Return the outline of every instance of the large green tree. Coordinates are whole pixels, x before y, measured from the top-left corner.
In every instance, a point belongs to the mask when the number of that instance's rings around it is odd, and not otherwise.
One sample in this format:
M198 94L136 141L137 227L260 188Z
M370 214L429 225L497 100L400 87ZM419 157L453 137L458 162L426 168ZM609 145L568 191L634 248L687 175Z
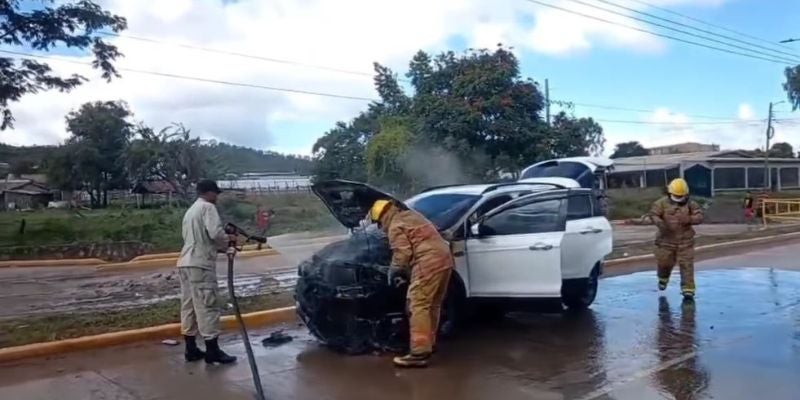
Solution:
M84 185L90 195L93 207L107 206L108 202L107 194L109 190L127 187L127 176L123 161L129 141L133 133L133 125L128 121L132 114L126 103L119 101L85 103L77 110L71 112L66 116L67 130L73 135L66 143L73 151L73 161Z
M613 153L609 158L620 158L640 156L645 156L649 154L648 150L637 141L630 141L617 144Z
M385 66L375 64L375 86L381 100L373 104L350 123L340 122L314 145L315 179L345 178L368 181L397 190L419 189L420 185L458 183L495 180L503 173L515 174L533 162L557 156L573 156L600 153L604 143L602 128L591 119L578 119L559 113L551 127L543 121L544 99L535 81L520 76L518 60L511 51L501 46L494 50L471 50L463 54L445 52L434 57L420 50L412 59L406 76L411 85L410 95L405 92L395 73ZM437 166L433 168L418 168L422 165Z
M769 154L770 157L781 158L795 158L795 153L792 145L788 143L784 142L779 142L773 144L770 149Z
M106 30L117 32L126 29L126 20L103 9L94 2L87 0L70 1L36 0L25 1L15 0L1 0L0 5L0 45L26 47L39 51L48 51L52 48L62 46L82 50L90 48L94 58L91 66L102 71L102 77L107 80L118 75L113 63L121 54L116 47L104 41L99 32ZM86 81L86 77L76 74L65 77L53 72L48 64L25 57L8 50L3 50L2 53L13 57L0 57L0 112L1 116L0 129L9 128L13 123L13 115L9 107L11 103L17 101L26 94L53 89L67 92Z
M125 158L125 163L131 178L138 182L156 180L169 182L173 187L178 195L186 202L190 199L190 186L203 178L212 178L217 175L212 161L202 149L200 138L191 136L191 131L179 124L175 124L162 129L157 133L147 126L139 126L136 130L136 137L128 147Z
M794 111L800 108L800 65L793 67L787 67L785 71L785 76L786 80L783 86L784 89L787 93L788 98Z

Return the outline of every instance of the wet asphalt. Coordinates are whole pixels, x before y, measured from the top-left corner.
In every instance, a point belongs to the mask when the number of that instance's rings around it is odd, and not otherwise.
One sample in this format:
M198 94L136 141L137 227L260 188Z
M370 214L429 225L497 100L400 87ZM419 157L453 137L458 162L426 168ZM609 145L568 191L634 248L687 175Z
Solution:
M697 275L698 297L694 303L683 302L679 292L677 270L667 292L657 292L655 273L648 270L603 278L598 299L590 311L580 314L515 314L491 323L472 326L457 337L443 343L428 370L395 370L388 356L344 357L319 346L301 327L287 327L295 341L280 347L265 350L258 341L270 332L256 329L253 339L265 389L269 399L387 399L578 399L583 400L606 399L800 399L800 242L699 262ZM241 358L234 367L210 367L201 363L185 364L181 348L148 343L0 365L0 399L252 399L252 385L241 342L233 335L225 338L224 347Z

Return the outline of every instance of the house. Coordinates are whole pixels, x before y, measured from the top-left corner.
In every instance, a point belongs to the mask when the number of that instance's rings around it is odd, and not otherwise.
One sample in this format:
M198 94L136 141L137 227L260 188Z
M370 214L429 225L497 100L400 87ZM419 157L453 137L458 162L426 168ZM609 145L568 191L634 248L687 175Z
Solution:
M636 187L664 187L674 178L682 177L687 180L693 193L709 197L721 192L753 190L762 190L766 187L778 191L790 189L800 189L800 159L790 158L769 158L769 171L765 167L765 159L742 151L713 151L676 154L666 154L621 158L615 160L614 170L609 174L609 188Z
M140 206L147 202L147 198L166 200L167 202L171 202L177 190L173 184L164 180L159 181L142 181L136 184L131 190L131 192L137 195L137 205Z
M15 180L7 179L0 182L0 199L2 199L2 207L4 210L25 209L34 209L47 207L48 203L54 199L54 192L44 184L30 180Z
M720 146L713 144L704 144L692 142L685 142L687 143L682 143L664 146L648 148L649 155L687 154L685 153L715 152L720 152Z

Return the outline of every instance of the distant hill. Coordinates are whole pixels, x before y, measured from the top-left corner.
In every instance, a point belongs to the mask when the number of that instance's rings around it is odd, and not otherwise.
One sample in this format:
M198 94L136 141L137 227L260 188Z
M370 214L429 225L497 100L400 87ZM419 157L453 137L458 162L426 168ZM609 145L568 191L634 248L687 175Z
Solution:
M215 163L225 169L225 172L239 174L249 172L292 172L305 175L310 174L313 163L310 157L306 157L291 155L287 155L275 152L258 150L241 146L232 145L225 143L212 143L204 146L208 153Z
M269 151L263 151L245 147L232 145L225 143L212 143L203 146L215 163L224 168L225 172L239 174L247 172L293 172L299 174L310 174L313 162L309 157L286 155ZM0 163L6 163L10 165L14 165L20 162L30 162L36 166L40 165L58 146L16 146L0 143Z

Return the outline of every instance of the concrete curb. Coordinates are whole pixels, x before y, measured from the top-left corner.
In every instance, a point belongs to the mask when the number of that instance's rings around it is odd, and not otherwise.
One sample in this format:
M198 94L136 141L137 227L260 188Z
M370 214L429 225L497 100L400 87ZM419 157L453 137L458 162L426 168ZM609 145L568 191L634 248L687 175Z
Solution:
M780 234L756 238L730 241L695 247L695 254L701 254L710 251L723 249L768 242L776 240L791 239L791 238L800 237L800 232L795 232L791 233ZM633 256L624 258L612 259L605 262L605 267L610 267L628 264L634 262L651 261L655 261L655 256L651 254L647 254L645 255Z
M172 258L148 259L116 263L111 263L96 265L96 269L101 270L121 268L147 268L169 266L177 264L177 257L170 257ZM270 256L279 255L280 253L273 249L266 249L262 250L244 251L237 254L237 258L242 259L264 256Z
M128 261L129 262L150 260L159 259L176 259L180 256L180 252L173 252L169 253L146 254L141 256L138 256ZM242 253L253 251L257 250L257 245L245 245L242 249ZM272 249L267 245L265 245L262 251Z
M107 263L106 261L96 258L86 258L84 259L64 259L42 260L12 260L0 261L0 268L23 267L31 267L52 266L56 267L61 266L94 266Z
M101 348L141 341L180 336L180 323L173 323L157 326L137 329L42 343L37 343L0 349L0 363L15 361L28 358L50 356L69 352ZM244 314L243 319L248 327L269 325L294 321L296 316L294 307L281 308ZM238 327L235 317L231 315L222 318L222 327L226 330L231 330Z

